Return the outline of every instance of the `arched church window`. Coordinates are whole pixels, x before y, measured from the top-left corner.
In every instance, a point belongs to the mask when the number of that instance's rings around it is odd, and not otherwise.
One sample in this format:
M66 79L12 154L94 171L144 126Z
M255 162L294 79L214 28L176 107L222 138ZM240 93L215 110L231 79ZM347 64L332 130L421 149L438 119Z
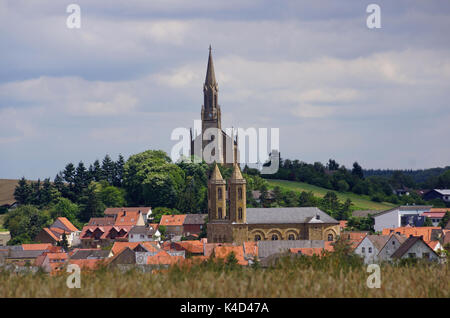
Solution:
M221 219L222 219L222 208L218 208L218 218Z
M238 210L238 216L239 220L242 220L243 218L243 211L241 207L239 207Z
M288 239L289 240L295 240L295 235L293 234L289 234Z
M218 199L221 200L222 200L222 188L218 188Z
M238 199L241 200L242 200L243 196L242 193L242 189L240 186L238 189Z
M278 235L274 234L273 234L271 238L271 240L278 240Z
M328 241L333 241L333 234L328 234Z
M256 241L260 241L261 240L261 236L259 235L255 235L254 241L255 240Z

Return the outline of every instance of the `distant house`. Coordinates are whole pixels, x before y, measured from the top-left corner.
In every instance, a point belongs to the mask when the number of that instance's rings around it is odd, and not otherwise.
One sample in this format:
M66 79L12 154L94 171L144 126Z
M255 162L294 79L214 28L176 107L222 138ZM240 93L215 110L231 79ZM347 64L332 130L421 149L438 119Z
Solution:
M392 259L395 260L411 258L417 258L435 261L440 261L439 257L433 249L429 245L425 243L422 236L410 236L392 255Z
M67 240L69 246L76 246L80 245L80 237L81 231L76 228L67 218L63 217L58 217L51 226L47 228L43 228L34 239L37 242L46 243L50 243L54 245L63 240L63 234L67 235L66 236Z
M432 208L429 212L425 212L421 215L430 219L433 225L434 226L438 226L441 220L445 215L446 213L445 209L438 209L441 210L445 210L441 212L437 211L433 211L433 209ZM450 212L450 209L448 209L449 210Z
M37 264L46 272L49 273L54 274L64 269L65 265L67 265L68 258L68 254L64 252L61 252L57 253L46 253L44 256L41 264Z
M395 228L408 225L413 226L423 226L425 221L425 217L420 215L425 212L429 212L432 206L415 205L407 205L393 208L388 210L382 211L372 215L375 221L374 228L375 231L380 232L385 228Z
M381 211L375 210L356 210L352 212L352 216L355 217L367 217L378 213Z
M200 234L203 228L203 227L208 215L206 214L187 214L183 223L183 236L187 236L195 234L198 235Z
M450 202L450 189L432 189L423 195L423 199L426 200L440 199L445 202Z
M389 238L385 244L381 249L378 254L378 260L381 261L390 261L392 256L399 247L406 241L407 237L402 235L396 234L391 234Z
M165 226L166 228L166 234L169 238L173 238L175 236L182 236L183 234L184 226L183 228L185 217L186 219L186 215L163 215L161 218L160 222L160 226Z
M365 264L369 264L378 262L379 260L378 254L382 249L385 245L388 240L389 240L390 236L386 235L367 235L357 246L354 251L359 256L363 257Z
M367 236L369 232L356 232L350 231L352 232L341 232L341 236L340 237L350 243L350 244L353 249L357 247L359 243L363 240L365 236Z
M109 208L105 209L104 214L106 216L108 216L116 218L118 214L122 213L123 212L133 212L131 213L141 212L144 222L146 223L152 220L152 212L151 207L119 207L115 208Z
M115 226L144 226L146 222L145 223L143 215L141 211L122 211L117 214L115 220Z
M159 241L161 236L160 232L154 228L150 225L146 225L142 226L135 226L130 229L128 236L128 241L131 242L155 241Z
M114 242L119 241L126 242L128 239L128 234L132 226L91 226L89 225L84 227L80 236L82 248L94 248L105 247L113 244Z
M87 225L92 226L111 226L115 225L115 218L110 216L106 217L98 218L91 218L87 224Z
M104 259L108 257L110 252L109 250L95 249L76 249L71 253L70 258L72 260L77 260L96 259Z

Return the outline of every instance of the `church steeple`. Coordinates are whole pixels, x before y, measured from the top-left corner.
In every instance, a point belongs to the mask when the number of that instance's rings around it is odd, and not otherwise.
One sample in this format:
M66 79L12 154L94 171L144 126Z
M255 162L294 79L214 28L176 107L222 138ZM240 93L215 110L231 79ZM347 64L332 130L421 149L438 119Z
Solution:
M207 70L205 81L205 86L209 86L214 87L217 85L215 76L213 60L212 58L211 45L209 47L209 57L208 61Z
M207 125L210 127L220 128L220 107L218 104L218 85L216 80L212 55L211 46L209 48L209 54L206 74L205 81L203 89L204 95L204 104L202 108L202 121L210 121L212 125Z

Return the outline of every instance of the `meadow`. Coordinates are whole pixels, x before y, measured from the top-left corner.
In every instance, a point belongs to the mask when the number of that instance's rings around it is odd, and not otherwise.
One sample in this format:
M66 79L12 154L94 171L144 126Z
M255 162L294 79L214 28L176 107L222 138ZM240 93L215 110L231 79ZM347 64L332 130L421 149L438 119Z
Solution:
M334 263L324 264L299 262L295 260L269 268L235 267L230 268L205 265L193 265L184 268L174 267L168 270L156 273L144 273L134 270L126 272L104 268L94 272L83 272L81 276L81 289L71 289L66 286L67 272L53 277L43 273L22 275L0 272L0 298L9 297L128 297L206 297L211 298L220 297L235 298L246 297L251 298L274 297L412 297L450 297L448 265L430 265L422 264L403 266L381 265L381 288L368 288L366 282L370 274L365 265L351 266L338 266Z
M359 195L354 193L348 192L340 192L323 188L305 183L301 182L284 180L277 180L267 179L269 184L269 188L272 189L276 186L278 186L283 189L288 190L299 192L299 193L303 191L310 192L310 191L315 195L313 196L321 197L325 196L326 192L335 192L339 200L343 202L347 199L351 200L354 206L353 207L354 210L386 210L391 208L395 206L394 204L386 202L374 202L370 200L369 196L363 195Z

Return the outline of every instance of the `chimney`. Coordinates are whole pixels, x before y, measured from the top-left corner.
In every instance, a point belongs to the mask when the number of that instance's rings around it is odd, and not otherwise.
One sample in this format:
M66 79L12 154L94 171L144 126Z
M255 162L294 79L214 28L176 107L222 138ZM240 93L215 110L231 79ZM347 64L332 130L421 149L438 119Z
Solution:
M316 219L319 220L320 220L320 216L318 212L316 215Z

